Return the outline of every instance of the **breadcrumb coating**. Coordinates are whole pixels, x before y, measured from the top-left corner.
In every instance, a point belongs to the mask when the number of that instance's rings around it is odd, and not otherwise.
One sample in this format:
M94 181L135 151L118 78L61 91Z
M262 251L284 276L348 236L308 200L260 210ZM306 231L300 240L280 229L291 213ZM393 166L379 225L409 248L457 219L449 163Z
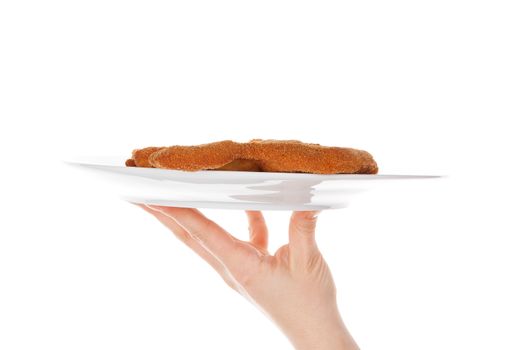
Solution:
M267 140L255 139L245 143L240 143L229 140L191 146L150 147L133 151L132 159L134 164L126 162L126 166L150 167L188 171L211 170L281 172L327 174L375 174L379 171L377 165L370 153L360 150L349 148L323 146L318 144L306 143L295 140Z

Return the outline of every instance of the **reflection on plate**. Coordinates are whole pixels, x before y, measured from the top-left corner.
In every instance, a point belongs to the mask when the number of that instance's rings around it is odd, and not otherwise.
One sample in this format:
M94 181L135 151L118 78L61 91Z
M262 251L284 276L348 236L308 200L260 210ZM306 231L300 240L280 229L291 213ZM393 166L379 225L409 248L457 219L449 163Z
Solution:
M355 175L349 174L327 175L288 173L249 172L227 171L207 171L189 172L151 168L125 167L123 159L99 157L66 162L103 175L114 184L115 188L123 199L137 203L182 207L260 210L317 210L341 208L346 207L350 197L369 188L376 183L385 181L439 178L439 176L405 175Z

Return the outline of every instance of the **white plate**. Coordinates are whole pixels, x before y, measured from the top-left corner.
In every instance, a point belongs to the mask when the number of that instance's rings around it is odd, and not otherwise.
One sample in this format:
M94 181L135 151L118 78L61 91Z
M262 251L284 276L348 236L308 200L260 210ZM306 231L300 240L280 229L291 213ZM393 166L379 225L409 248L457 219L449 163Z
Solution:
M405 180L437 178L440 176L420 175L355 175L349 174L327 175L288 173L222 171L206 171L190 172L151 168L129 167L123 166L125 159L97 157L65 162L98 173L113 181L115 188L123 199L137 203L182 207L260 210L318 210L344 208L353 194L364 191L379 182L395 180Z

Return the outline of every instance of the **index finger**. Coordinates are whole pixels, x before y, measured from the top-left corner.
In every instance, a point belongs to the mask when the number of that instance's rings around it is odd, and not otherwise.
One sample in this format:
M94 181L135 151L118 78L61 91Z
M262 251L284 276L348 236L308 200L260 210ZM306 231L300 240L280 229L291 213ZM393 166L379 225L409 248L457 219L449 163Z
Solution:
M209 219L196 209L186 208L166 207L162 206L148 205L151 207L162 212L176 221L181 226L211 254L219 260L224 261L233 256L236 246L236 239L213 221Z

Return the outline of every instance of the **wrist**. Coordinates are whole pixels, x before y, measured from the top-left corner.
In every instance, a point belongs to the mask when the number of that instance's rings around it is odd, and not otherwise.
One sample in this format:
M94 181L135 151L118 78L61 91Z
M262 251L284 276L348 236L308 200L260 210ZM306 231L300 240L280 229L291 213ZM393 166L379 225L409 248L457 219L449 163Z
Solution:
M285 332L295 349L300 350L306 350L315 349L322 350L326 349L333 350L358 350L359 348L348 331L338 311L336 310L327 314L321 314L310 320L304 319L300 327L291 328L287 330L285 328ZM299 323L293 322L297 325Z

